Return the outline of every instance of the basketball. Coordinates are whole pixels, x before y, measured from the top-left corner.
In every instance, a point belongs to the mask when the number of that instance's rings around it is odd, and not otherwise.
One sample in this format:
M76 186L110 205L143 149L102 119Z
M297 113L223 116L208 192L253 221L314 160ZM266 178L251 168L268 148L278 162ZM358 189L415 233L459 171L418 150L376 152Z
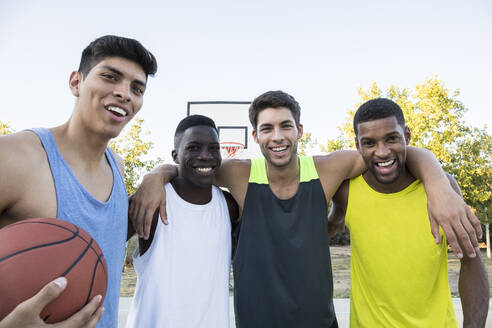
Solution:
M91 300L95 295L102 295L104 301L107 285L107 266L100 247L88 233L79 227L63 220L42 218L23 220L6 226L0 230L0 320L13 310L18 304L35 295L46 284L60 276L64 276L68 282L67 286L60 296L46 306L41 313L40 317L48 323L55 323L66 319L79 310Z

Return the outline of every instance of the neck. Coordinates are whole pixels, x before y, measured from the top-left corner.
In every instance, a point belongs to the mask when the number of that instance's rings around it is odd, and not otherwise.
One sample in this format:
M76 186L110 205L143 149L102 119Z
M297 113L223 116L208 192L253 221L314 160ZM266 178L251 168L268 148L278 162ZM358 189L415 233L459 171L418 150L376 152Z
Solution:
M284 166L279 167L272 164L268 161L266 161L266 165L267 177L270 184L274 184L289 185L293 183L298 182L300 178L300 172L299 159L296 153L288 164Z
M99 164L104 157L104 153L108 145L109 139L105 138L79 126L71 120L60 126L50 129L54 137L58 147L63 155L74 158L78 161L88 164Z
M387 184L377 181L373 174L369 170L364 173L363 176L364 179L371 188L378 192L387 194L394 193L401 191L408 187L415 179L405 167L405 168L400 175L397 180L391 183L387 183Z
M212 185L205 187L201 187L194 184L187 179L181 176L178 176L172 180L171 183L176 192L181 198L190 203L198 205L202 205L206 204L210 202L212 198Z

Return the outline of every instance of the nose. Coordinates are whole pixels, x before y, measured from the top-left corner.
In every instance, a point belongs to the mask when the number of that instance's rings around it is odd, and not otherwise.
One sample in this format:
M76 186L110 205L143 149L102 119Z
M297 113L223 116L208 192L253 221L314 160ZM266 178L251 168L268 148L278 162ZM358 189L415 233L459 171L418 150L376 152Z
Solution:
M390 153L390 149L382 142L381 142L377 144L375 152L375 155L380 158L386 158Z
M284 138L281 129L279 127L275 127L273 130L273 133L272 140L276 142L281 142Z
M126 83L123 83L119 85L114 89L113 94L114 96L124 102L128 102L132 99L131 98L130 86L125 84Z
M208 160L213 159L213 157L211 153L208 148L209 147L203 147L199 155L199 159L204 160Z

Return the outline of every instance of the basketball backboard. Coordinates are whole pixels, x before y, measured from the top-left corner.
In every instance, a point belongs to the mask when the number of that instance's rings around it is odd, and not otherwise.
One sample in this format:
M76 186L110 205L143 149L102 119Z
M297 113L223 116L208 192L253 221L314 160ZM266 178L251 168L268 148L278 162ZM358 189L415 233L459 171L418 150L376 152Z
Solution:
M244 150L239 152L233 157L242 159L247 158L254 158L262 156L259 147L254 141L252 135L252 128L248 116L248 109L251 102L241 101L198 101L194 102L188 102L187 109L187 116L198 114L210 117L215 121L219 134L220 143L238 143L244 145ZM225 152L223 152L223 159L227 157Z

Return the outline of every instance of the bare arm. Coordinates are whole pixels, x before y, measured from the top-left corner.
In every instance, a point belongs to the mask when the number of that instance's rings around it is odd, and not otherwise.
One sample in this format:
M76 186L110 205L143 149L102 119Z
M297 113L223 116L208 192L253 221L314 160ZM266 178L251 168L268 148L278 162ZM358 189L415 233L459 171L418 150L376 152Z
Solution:
M466 256L461 260L461 264L459 280L459 290L463 312L464 320L463 327L485 327L489 304L489 297L488 293L489 289L489 285L486 270L479 254L474 258L470 258Z
M358 151L343 150L333 152L327 155L315 156L313 158L322 186L324 191L326 200L329 201L334 195L343 181L360 175L366 171L366 166L361 156Z
M178 170L176 165L164 164L155 168L149 173L145 175L143 180L130 202L129 211L129 216L137 233L141 238L148 239L149 237L152 220L154 213L158 208L163 223L168 224L165 207L166 203L163 185L170 181L178 175ZM250 164L250 160L224 160L218 170L214 180L215 185L228 188L239 206L241 214L247 187L249 176Z
M101 295L96 296L85 306L79 311L66 320L62 322L54 324L47 324L40 318L40 314L46 305L55 299L66 287L68 281L64 278L59 278L49 283L44 287L36 295L21 303L0 322L0 328L16 328L20 327L27 328L94 328L101 316L104 310L100 305Z
M349 184L349 180L345 180L339 188L335 194L332 199L333 202L332 207L328 216L328 233L329 237L333 237L335 235L339 232L343 230L345 223L345 218L348 200Z
M165 164L156 167L149 173L144 176L142 182L133 196L130 200L129 209L129 218L136 232L140 238L149 239L152 220L157 209L158 209L163 223L167 225L166 201L164 185L169 182L178 175L178 171L177 166L169 164Z
M480 328L485 326L488 311L489 299L488 290L489 292L489 285L486 271L478 249L476 258L471 258L465 255L461 260L461 263L458 288L460 295L464 319L463 327L475 327ZM454 177L446 173L446 176L452 188L458 195L462 196L460 189Z
M478 247L478 239L481 238L481 229L480 222L463 200L452 188L447 177L433 153L423 148L407 147L407 166L410 172L424 184L428 200L428 209L432 232L436 240L436 244L440 242L439 224L443 229L447 239L453 251L459 259L463 257L462 245L468 257L475 257L475 248Z

